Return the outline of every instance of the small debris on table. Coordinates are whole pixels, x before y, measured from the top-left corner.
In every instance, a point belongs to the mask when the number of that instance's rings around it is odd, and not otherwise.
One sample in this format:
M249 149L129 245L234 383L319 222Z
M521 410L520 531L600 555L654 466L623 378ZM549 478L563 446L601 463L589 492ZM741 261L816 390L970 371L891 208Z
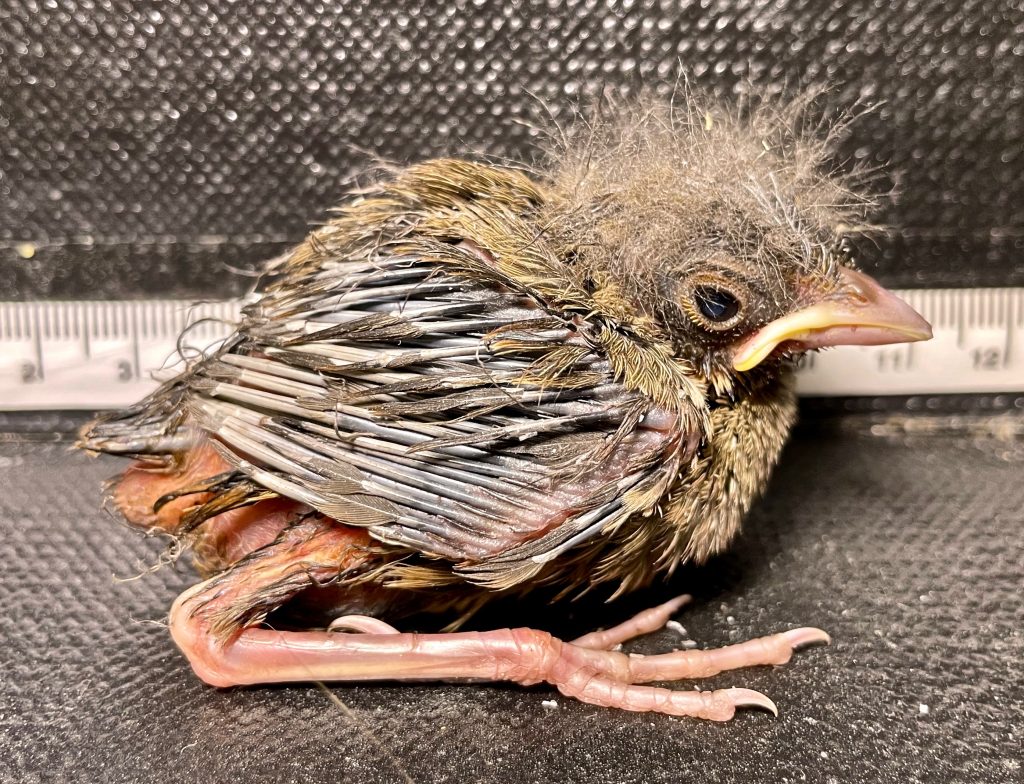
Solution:
M679 622L674 620L670 620L665 623L666 628L670 629L680 635L684 637L688 635L687 631L683 625Z

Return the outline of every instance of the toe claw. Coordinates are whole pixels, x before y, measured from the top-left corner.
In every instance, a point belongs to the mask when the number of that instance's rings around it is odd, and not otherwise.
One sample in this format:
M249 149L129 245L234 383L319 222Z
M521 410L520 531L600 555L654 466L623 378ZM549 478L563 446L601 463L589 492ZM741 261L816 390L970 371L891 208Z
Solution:
M815 643L831 644L831 636L823 630L812 627L803 627L784 632L783 635L793 650L796 650Z
M328 626L328 631L341 631L371 634L399 634L398 630L386 623L370 616L352 614L334 619Z
M730 688L725 691L735 707L740 708L759 708L771 712L773 716L778 717L778 709L776 705L770 698L758 691L742 688Z

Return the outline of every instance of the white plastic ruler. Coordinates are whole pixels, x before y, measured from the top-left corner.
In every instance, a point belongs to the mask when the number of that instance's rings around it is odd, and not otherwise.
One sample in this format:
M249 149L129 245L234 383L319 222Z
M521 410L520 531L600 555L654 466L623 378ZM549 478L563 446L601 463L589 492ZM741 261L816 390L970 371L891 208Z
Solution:
M228 335L241 303L234 301L193 304L172 300L64 302L60 301L0 302L0 410L93 409L126 406L152 390L159 380L173 373L179 345L187 352L202 350ZM846 347L807 356L799 377L800 394L825 396L1024 392L1024 288L914 290L898 292L933 324L935 337L931 342L871 348Z

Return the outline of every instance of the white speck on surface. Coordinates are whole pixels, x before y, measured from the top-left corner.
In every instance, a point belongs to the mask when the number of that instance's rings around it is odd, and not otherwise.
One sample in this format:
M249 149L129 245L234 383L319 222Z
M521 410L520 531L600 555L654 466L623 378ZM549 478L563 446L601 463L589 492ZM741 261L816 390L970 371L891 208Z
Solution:
M558 709L558 704L557 700L550 699L542 701L542 707L549 710Z
M665 627L675 632L681 636L687 636L687 632L685 628L680 622L674 620L670 620L666 622Z
M821 750L820 755L822 759L828 759L829 755L826 751L822 751Z
M809 724L813 726L813 725L817 725L819 722L815 719L811 717L804 717L804 721Z
M930 712L930 706L926 704L922 703L918 705L919 709L919 715L928 715Z
M698 643L694 640L686 639L688 640L683 640L681 644L683 649L694 649L698 647Z
M726 621L730 624L734 624L736 621L735 617L730 615L726 617Z

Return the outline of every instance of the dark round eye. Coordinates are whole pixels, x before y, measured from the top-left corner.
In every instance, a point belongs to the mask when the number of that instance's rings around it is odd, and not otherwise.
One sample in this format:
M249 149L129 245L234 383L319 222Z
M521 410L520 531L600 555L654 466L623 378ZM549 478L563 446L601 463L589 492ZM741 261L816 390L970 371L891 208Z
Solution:
M724 289L709 285L699 285L693 291L694 303L702 316L712 323L718 324L731 321L740 311L740 303L736 296Z

